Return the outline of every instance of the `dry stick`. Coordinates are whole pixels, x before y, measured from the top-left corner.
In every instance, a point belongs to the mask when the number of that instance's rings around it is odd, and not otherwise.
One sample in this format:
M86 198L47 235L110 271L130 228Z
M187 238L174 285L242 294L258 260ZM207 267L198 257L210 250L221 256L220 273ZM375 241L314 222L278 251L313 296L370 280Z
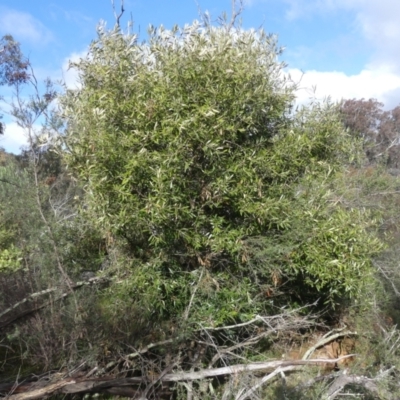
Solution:
M62 265L61 260L56 242L51 227L46 218L43 212L41 202L39 187L38 174L36 162L36 156L33 149L33 142L31 130L31 127L28 127L28 133L31 150L33 154L34 158L33 165L34 171L35 187L36 195L35 197L40 215L48 231L51 243L52 243L53 249L56 259L57 266L67 285L72 294L73 290L71 284L72 282ZM76 298L74 299L77 305Z
M371 392L376 393L378 392L378 387L375 382L380 380L391 373L397 367L393 366L388 369L380 373L374 378L370 378L363 376L351 375L347 375L343 372L338 378L330 387L325 397L326 400L331 400L338 396L341 390L349 383L356 384L363 386ZM385 390L382 392L383 398L391 398L389 393Z
M347 384L353 384L360 385L364 387L369 391L373 393L377 394L379 390L377 385L374 379L368 378L363 376L349 375L345 375L343 374L331 385L326 394L326 399L331 400L336 398Z
M200 276L196 285L191 296L188 306L185 311L183 316L183 320L186 321L188 319L190 310L191 307L196 293L201 282L204 272L204 268L202 268Z
M1 317L12 311L22 304L26 303L46 294L59 290L61 288L51 288L38 292L34 293L25 298L2 312L0 316ZM27 310L16 316L0 324L0 329L23 317L39 310L49 305L50 301L45 303L28 310ZM85 285L91 285L89 284L104 282L108 280L102 277L96 277L90 279L87 281L81 281L76 283L71 287L75 290ZM70 292L66 293L62 293L53 301L58 301L68 296Z
M157 383L162 381L163 377L177 365L174 363L169 366L166 367L156 379L147 386L140 398L140 400L147 400L147 396L149 392Z
M286 367L279 367L269 374L263 377L259 382L246 392L242 395L236 397L235 400L244 400L251 396L252 394L266 382L272 379L277 375L288 371L291 371L298 368L297 366L288 366Z
M283 326L279 323L273 326L269 321L278 320L278 322L282 319L282 315L271 317L267 317L257 316L253 319L244 323L224 327L214 328L203 328L208 334L207 330L212 330L231 329L245 326L256 322L261 321L267 325L269 329L254 337L252 337L242 342L221 350L217 349L217 353L212 359L209 364L209 368L219 359L225 354L237 349L243 347L256 344L263 338L267 336L278 332L284 329L289 329L293 328L293 323L291 324L284 320Z
M237 18L243 11L243 0L239 0L239 8L240 9L236 10L237 6L237 0L232 0L232 13L231 20L228 27L228 30L230 30L233 28Z
M277 320L282 318L282 314L277 314L279 315L269 317L257 315L256 317L251 320L241 323L233 325L218 327L201 327L201 330L220 331L222 330L235 329L249 325L250 325L256 322L262 322L266 324L272 328L269 323L269 321ZM298 313L299 311L303 309L308 308L317 304L317 302L313 303L296 309L285 314L283 315L287 316L294 313Z
M215 362L219 360L224 354L229 353L240 348L258 343L260 340L274 332L268 331L266 331L256 336L243 341L232 346L221 350L218 350L217 354L215 354L211 361L210 360L209 367L210 367L215 364ZM236 357L240 358L240 357L235 354Z
M0 318L12 311L19 306L29 301L31 301L38 297L42 296L49 293L56 291L58 288L52 288L44 290L32 294L20 301L16 303L12 306L8 308L0 313Z
M42 296L46 294L54 292L61 289L58 287L55 287L47 289L37 292L33 293L13 305L0 313L0 318L9 313L15 309L19 306L25 303L33 300L38 297ZM89 285L94 283L103 282L105 281L105 278L101 277L95 277L87 280L88 281L83 281L77 282L72 285L72 288L75 289L79 288L85 285Z
M317 376L308 380L308 381L301 383L295 386L294 388L299 394L304 389L308 388L319 382L324 381L330 380L339 376L344 373L343 370L341 370L343 371L331 373L333 374L323 375Z
M114 15L116 22L116 24L119 28L120 24L120 19L122 16L125 10L124 7L124 0L121 0L121 10L119 15L117 15L115 8L115 4L114 0L111 0L112 7L113 9Z
M107 364L104 369L106 371L114 367L120 362L124 359L133 359L147 352L152 348L167 344L173 343L174 341L178 339L179 338L174 338L176 339L170 339L154 343L151 343L142 349L135 352L127 355L117 361L113 361Z
M76 383L74 380L62 380L64 381L57 382L39 389L34 390L27 393L16 394L8 396L7 399L12 400L31 400L35 399L46 398L50 394L52 394L57 391L68 385Z
M329 336L322 339L317 343L313 346L307 350L302 359L303 360L307 360L314 352L314 351L340 337L350 336L359 335L357 334L359 333L355 332L345 331L347 332L340 332Z
M184 313L183 317L183 321L187 321L193 301L202 279L204 272L204 267L202 267L200 275L198 281L194 289L193 290L189 303ZM188 382L185 386L187 390L187 400L192 400L193 398L193 387L192 382ZM190 371L194 371L194 365L193 364Z
M400 292L397 288L393 281L384 270L379 264L380 263L374 262L373 265L376 266L381 273L388 282L390 282L391 285L395 293L399 298L400 296Z
M236 374L244 372L259 371L272 369L276 370L263 379L263 383L270 379L280 372L292 370L297 366L314 365L330 363L335 363L349 357L353 357L356 355L350 355L332 359L320 359L289 361L275 361L236 365L213 369L208 369L195 372L187 372L168 374L159 377L158 382L173 382L190 381L219 376ZM87 393L100 392L113 387L115 388L126 387L143 383L143 379L138 376L133 378L101 379L77 380L70 378L64 379L41 388L22 393L8 396L8 400L30 400L43 398L55 393Z
M224 375L229 375L244 372L263 371L261 370L275 369L279 367L297 366L326 364L329 363L334 364L348 358L355 357L357 354L351 354L332 359L321 359L299 360L288 361L284 360L278 360L266 362L260 362L248 364L242 364L212 369L208 369L194 372L183 372L171 374L167 374L163 379L164 382L176 382L188 380L196 380Z

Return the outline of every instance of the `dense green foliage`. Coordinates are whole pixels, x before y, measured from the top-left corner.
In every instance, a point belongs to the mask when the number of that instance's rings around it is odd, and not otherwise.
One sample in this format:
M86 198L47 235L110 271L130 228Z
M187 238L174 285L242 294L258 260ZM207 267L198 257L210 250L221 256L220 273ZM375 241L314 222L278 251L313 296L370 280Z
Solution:
M49 79L41 96L35 79L10 82L18 87L17 96L22 96L22 84L31 83L35 93L28 101L18 97L9 109L29 137L30 145L16 158L0 151L0 358L9 382L26 373L60 369L63 376L93 379L89 386L114 377L139 379L131 386L114 387L112 393L137 395L143 389L142 398L227 398L251 391L260 380L246 371L231 377L178 382L161 382L165 374L205 371L224 366L276 359L302 357L301 349L314 347L318 337L340 347L330 358L344 355L344 341L349 339L358 355L349 372L376 378L367 382L381 382L385 394L399 385L395 367L400 368L398 331L390 324L399 322L398 303L400 276L397 265L399 172L396 168L398 148L394 139L398 109L386 114L375 101L352 101L337 105L325 101L294 109L296 87L285 74L275 36L226 24L214 28L206 17L203 24L196 22L180 29L150 28L148 39L141 43L136 35L125 35L119 27L107 32L102 27L86 58L75 64L82 85L59 96L60 113L51 109L56 93ZM316 377L315 369L296 369L282 383L269 381L247 398L321 398L338 374ZM23 58L16 43L15 54ZM379 119L379 136L374 127Z
M111 32L99 31L99 40L91 45L89 56L74 66L79 70L82 86L80 90L70 91L60 100L69 128L65 139L69 167L85 182L86 200L95 220L105 230L126 240L130 261L124 264L125 283L110 290L153 315L167 315L182 318L196 286L197 294L191 310L192 320L218 324L231 320L246 320L269 304L262 295L266 288L293 281L286 293L311 293L299 298L302 303L322 297L333 303L341 296L357 296L371 273L370 258L381 246L366 230L368 224L362 211L343 208L334 201L335 175L357 155L358 144L344 130L333 104L316 104L292 114L295 87L284 77L275 38L260 31L220 28L195 23L182 29L150 29L148 41L140 44L135 36L125 36L117 29Z
M8 157L0 164L0 272L8 272L17 270L22 266L21 259L22 255L26 250L27 226L34 225L37 220L37 213L35 213L35 207L32 196L32 192L29 188L30 177L26 171L20 169L15 161L12 157Z

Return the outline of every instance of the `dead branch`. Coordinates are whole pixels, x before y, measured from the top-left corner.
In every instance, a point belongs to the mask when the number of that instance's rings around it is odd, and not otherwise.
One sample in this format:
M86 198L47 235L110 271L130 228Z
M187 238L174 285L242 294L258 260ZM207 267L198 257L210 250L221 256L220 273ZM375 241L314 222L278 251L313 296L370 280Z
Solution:
M297 366L289 366L285 367L279 367L269 374L265 376L255 385L250 389L247 391L242 395L236 397L235 400L244 400L251 396L254 392L260 388L263 384L272 379L279 374L283 374L284 372L291 371L298 368Z
M33 293L13 305L0 313L0 318L8 314L16 309L23 304L28 303L47 294L56 292L62 289L58 287L54 287ZM0 328L3 328L18 319L24 316L28 315L41 309L49 305L49 301L28 310L26 310L4 322L0 323ZM71 289L75 290L84 286L101 283L108 281L108 278L100 277L89 278L87 281L79 281L71 285ZM71 292L63 292L58 295L53 301L59 301L70 295Z
M368 378L364 376L348 375L343 374L335 380L328 390L326 394L326 399L331 400L335 399L345 387L346 385L351 384L362 386L369 391L373 393L378 393L378 387L374 379Z
M313 346L307 350L302 359L306 360L319 348L324 346L340 337L350 336L354 336L359 334L356 332L345 331L343 332L338 332L338 333L327 336L326 336L319 341Z
M295 330L300 327L304 328L308 328L313 325L317 325L316 322L305 317L300 318L295 315L290 315L294 312L286 312L288 313L268 317L259 315L249 321L235 325L213 328L204 328L204 333L209 337L210 343L203 342L203 344L215 347L216 353L208 364L210 369L218 360L222 359L225 355L229 354L234 357L241 358L239 355L232 353L236 350L255 345L266 337L279 334L281 332L286 332ZM261 325L267 325L261 329L257 329L257 334L249 337L241 342L235 343L228 347L224 347L215 345L209 332L242 328L253 324ZM311 355L313 351L309 354Z
M253 324L261 322L273 329L273 326L277 326L283 320L286 322L287 317L292 314L298 314L299 311L316 305L317 303L316 301L315 303L301 307L291 311L276 315L270 316L264 316L258 315L251 320L238 324L219 327L202 327L201 330L214 331L220 331L241 328ZM297 320L302 324L307 320L303 319ZM310 321L308 321L307 326L309 326L313 323ZM300 326L304 327L304 325Z
M335 372L330 374L317 376L310 379L305 382L299 384L294 387L294 390L299 393L304 391L304 389L311 387L317 383L323 381L328 381L338 377L341 374L343 374L343 371L338 371L340 372Z
M221 349L217 348L217 352L211 360L209 364L209 367L213 366L218 360L222 358L224 354L233 354L233 351L244 347L253 345L260 341L263 338L267 336L271 333L267 331L255 337L250 338L227 348L223 349ZM234 354L236 357L241 358L241 357Z
M59 289L57 288L50 288L31 294L22 300L16 303L10 307L0 313L0 318L9 313L20 306L21 305L28 302L32 301L37 298L45 295L46 294L51 293Z
M8 400L31 400L44 398L57 393L73 394L82 393L121 393L122 390L133 398L140 398L147 390L140 390L140 385L146 384L154 387L154 382L149 382L147 378L138 377L126 378L111 378L107 377L92 379L76 379L69 377L43 386L44 382L40 382L41 387L37 388L37 384L15 386L12 393L8 396ZM171 368L166 368L165 371L155 378L155 381L159 383L168 383L199 380L213 377L243 373L270 370L275 370L262 379L257 385L261 385L271 379L279 373L285 371L294 370L297 366L317 365L329 363L336 363L346 358L355 356L354 354L340 357L336 359L316 359L287 361L279 360L246 364L242 364L219 368L188 372L166 373ZM245 399L260 386L252 388L242 395L241 399Z
M164 340L159 342L153 343L151 343L143 348L127 355L117 361L113 361L109 363L106 365L104 370L107 371L114 367L119 363L127 359L131 360L144 354L148 352L150 349L164 345L173 343L178 338L174 338L172 339Z
M121 0L121 6L120 13L118 14L116 13L115 4L114 0L111 0L112 7L113 9L114 15L116 22L116 24L119 28L120 26L120 19L125 11L124 6L124 0Z
M183 317L183 321L187 321L192 304L193 301L196 293L201 282L204 272L204 266L202 269L197 283L193 290L189 303L184 313Z
M313 365L323 365L327 363L334 364L345 359L356 356L356 354L352 354L339 357L335 359L321 359L299 360L278 360L266 362L259 362L247 364L242 364L218 368L213 369L209 369L193 372L184 372L172 374L167 374L162 380L166 382L176 382L188 380L196 380L225 375L237 374L244 372L253 372L274 369L281 367L282 368L290 366Z
M234 0L232 0L232 11L231 20L228 26L228 30L231 30L234 26L237 19L240 14L242 14L244 7L243 0L238 0L240 1ZM239 7L237 7L237 3L239 3Z
M375 261L373 263L374 265L388 282L391 284L393 290L396 295L396 296L400 297L400 292L396 286L393 280L383 266L381 266L379 262Z

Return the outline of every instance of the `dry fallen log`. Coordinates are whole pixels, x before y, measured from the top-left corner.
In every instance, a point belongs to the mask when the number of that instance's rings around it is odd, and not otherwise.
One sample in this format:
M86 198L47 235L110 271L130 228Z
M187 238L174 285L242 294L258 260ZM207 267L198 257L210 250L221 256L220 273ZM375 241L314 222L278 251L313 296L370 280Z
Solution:
M194 372L187 372L168 374L164 376L163 381L176 382L190 380L196 380L224 375L237 374L243 372L254 372L275 369L281 367L313 365L323 365L327 363L331 363L334 364L344 359L357 356L355 354L351 354L334 359L320 359L298 360L278 360L266 362L259 362L247 364L242 364L212 369L208 369Z
M107 393L118 394L138 398L146 391L144 387L155 384L141 377L127 378L110 378L104 377L93 379L82 379L66 378L54 383L50 383L43 387L35 388L34 384L28 387L21 388L15 387L13 392L7 397L10 400L29 400L40 399L54 394L58 394L62 393L66 394ZM191 372L184 372L170 373L153 378L161 384L165 384L177 382L199 380L207 378L241 373L274 370L278 368L286 369L298 366L317 365L323 365L329 363L336 363L345 358L356 356L354 354L332 359L288 360L278 360L237 365ZM22 390L26 390L22 393L12 394Z

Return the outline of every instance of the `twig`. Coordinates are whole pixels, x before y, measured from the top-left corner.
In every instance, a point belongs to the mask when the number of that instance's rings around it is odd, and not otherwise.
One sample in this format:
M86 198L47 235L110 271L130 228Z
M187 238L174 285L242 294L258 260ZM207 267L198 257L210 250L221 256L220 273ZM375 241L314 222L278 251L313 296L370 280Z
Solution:
M282 320L283 317L287 317L291 314L297 314L301 310L317 305L317 301L312 304L297 308L297 309L289 311L284 311L284 313L276 315L270 317L258 315L252 319L248 321L238 324L219 327L201 327L200 331L201 330L212 331L220 331L224 330L235 329L247 326L257 322L262 322L268 326L273 329L272 324L271 326L271 321L277 321ZM304 319L300 322L304 323Z
M306 352L302 358L302 360L307 360L314 352L314 351L323 346L331 342L340 337L350 336L359 335L357 334L359 333L355 332L345 331L347 332L339 332L335 334L329 336L322 339L317 343L306 351Z
M282 372L293 370L298 366L314 365L330 363L335 363L343 359L355 355L351 355L338 358L333 360L329 359L321 359L290 361L274 361L248 364L236 365L213 369L209 369L193 372L186 372L167 374L163 374L170 368L168 368L155 380L160 383L190 381L225 375L232 375L245 372L250 372L267 370L272 369L274 371L266 376L255 386L242 395L241 399L244 399L253 393L258 387ZM106 392L109 388L122 389L120 388L144 383L143 377L137 377L110 379L110 376L105 378L87 379L82 379L66 378L38 389L33 387L28 388L22 393L11 395L7 398L10 400L29 400L45 398L54 393L67 393L71 394L78 393L96 393ZM150 383L150 388L154 386Z
M183 317L183 321L187 321L187 320L189 316L190 309L196 293L201 282L204 272L204 268L202 268L200 275L200 276L191 296L188 306L185 311Z
M332 400L336 398L347 384L354 384L363 386L369 391L373 393L378 393L378 387L374 379L369 378L362 376L351 375L347 375L343 374L336 380L333 383L327 391L325 399L328 400Z
M373 265L376 266L381 273L384 277L391 285L393 290L398 297L400 297L400 292L397 288L395 284L393 279L390 278L390 277L384 269L380 266L378 262L373 262Z
M241 357L231 352L233 351L243 347L253 345L257 343L262 339L274 332L269 331L265 331L259 335L250 338L225 349L218 349L217 355L216 353L210 362L208 367L210 367L215 364L215 362L219 360L225 354L234 354L236 358L241 358Z
M112 7L113 9L114 15L116 22L116 24L119 28L120 26L120 19L122 16L125 10L124 7L124 0L121 0L121 9L120 14L118 14L116 13L115 4L114 0L111 0Z
M228 30L230 30L233 28L237 18L243 11L244 7L243 4L243 0L239 0L239 9L237 9L237 0L232 0L232 11L231 20L228 26Z
M108 363L105 367L105 371L109 370L114 367L120 362L125 359L129 359L130 360L140 356L144 354L150 350L151 349L155 347L161 346L166 344L170 344L179 339L177 338L172 338L174 339L170 339L154 343L151 343L142 349L135 352L127 355L117 361L113 361Z
M242 395L240 397L236 397L235 400L244 400L251 396L252 394L266 382L272 379L277 375L279 374L283 374L284 372L291 371L297 368L299 368L295 366L289 366L285 367L279 367L271 373L263 377L259 382L246 392Z
M17 308L21 305L31 301L37 298L45 295L51 293L56 292L62 289L59 287L54 287L33 293L13 305L0 313L0 318L9 313ZM109 279L102 277L96 277L88 279L87 281L81 281L77 282L71 286L73 290L75 290L81 287L88 285L106 282ZM22 316L26 315L39 310L47 306L50 303L45 303L34 308L26 311L12 319L4 323L0 324L0 327L4 327ZM70 293L62 293L54 300L58 301L64 298L70 294Z

